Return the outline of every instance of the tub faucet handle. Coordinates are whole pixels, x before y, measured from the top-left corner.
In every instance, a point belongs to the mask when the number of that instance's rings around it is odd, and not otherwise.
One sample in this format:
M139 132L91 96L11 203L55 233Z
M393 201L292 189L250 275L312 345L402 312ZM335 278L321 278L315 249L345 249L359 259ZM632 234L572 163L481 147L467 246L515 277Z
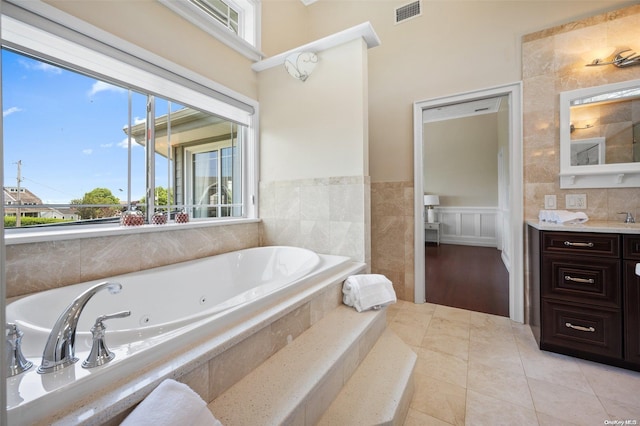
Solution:
M131 311L123 311L117 313L106 315L102 315L97 318L94 325L91 329L93 340L92 347L88 357L82 364L82 368L92 368L103 365L111 361L116 355L108 349L105 339L105 332L106 328L103 323L105 321L111 319L128 317L131 313Z
M12 377L30 369L33 365L33 363L25 359L21 350L21 340L24 333L19 329L15 323L7 323L5 326L7 331L6 338L6 354L7 368L6 373L7 377Z

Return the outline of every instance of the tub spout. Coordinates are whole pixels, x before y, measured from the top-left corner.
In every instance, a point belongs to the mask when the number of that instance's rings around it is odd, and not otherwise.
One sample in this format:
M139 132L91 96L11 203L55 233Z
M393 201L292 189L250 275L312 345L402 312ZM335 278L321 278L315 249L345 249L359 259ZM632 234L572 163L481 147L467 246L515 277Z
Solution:
M79 318L87 302L99 291L106 289L112 294L119 293L122 288L122 284L111 282L103 282L88 289L78 296L63 312L57 320L51 331L44 348L41 365L37 371L42 374L57 371L76 362L79 359L75 357L75 343L76 331Z

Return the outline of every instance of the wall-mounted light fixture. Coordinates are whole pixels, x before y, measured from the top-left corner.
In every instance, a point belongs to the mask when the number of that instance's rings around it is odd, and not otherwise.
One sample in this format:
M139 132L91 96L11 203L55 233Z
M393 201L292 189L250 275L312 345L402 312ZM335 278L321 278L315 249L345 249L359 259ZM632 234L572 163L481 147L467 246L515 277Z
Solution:
M285 59L284 66L288 73L295 78L303 82L306 81L309 76L315 68L318 61L318 58L316 54L312 52L297 52L290 55Z
M572 133L576 130L580 130L589 129L595 126L592 124L586 124L582 127L576 127L572 122L570 125L570 133Z
M586 66L596 66L613 65L619 68L629 67L635 65L640 65L640 55L636 54L636 52L631 52L631 49L625 49L617 52L605 59L594 59L590 64L586 64Z
M424 195L424 204L427 208L427 223L435 223L435 212L433 207L439 205L439 195Z

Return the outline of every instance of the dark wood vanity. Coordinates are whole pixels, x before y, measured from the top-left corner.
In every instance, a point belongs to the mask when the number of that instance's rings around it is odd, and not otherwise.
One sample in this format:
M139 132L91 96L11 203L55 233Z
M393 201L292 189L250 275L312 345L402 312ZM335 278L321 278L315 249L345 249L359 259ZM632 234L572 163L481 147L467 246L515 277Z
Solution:
M640 278L636 273L636 264L640 262L640 226L628 229L635 233L624 233L624 228L610 228L615 231L608 232L606 227L589 226L535 225L530 223L528 227L530 316L529 321L540 348L546 350L640 371Z

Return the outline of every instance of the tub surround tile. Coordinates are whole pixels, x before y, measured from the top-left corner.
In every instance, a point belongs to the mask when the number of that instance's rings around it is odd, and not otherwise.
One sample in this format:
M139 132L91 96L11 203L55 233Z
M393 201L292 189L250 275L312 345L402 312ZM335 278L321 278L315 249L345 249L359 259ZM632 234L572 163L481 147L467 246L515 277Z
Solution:
M370 186L368 177L360 176L347 176L285 181L260 182L260 216L263 220L260 229L261 245L293 245L308 248L324 254L346 255L357 261L370 264L370 210L369 196Z
M82 260L86 253L76 241L54 241L34 244L24 244L6 247L6 294L8 298L59 287L68 284L82 281Z
M122 274L204 257L240 249L259 246L260 236L258 223L251 223L176 230L73 240L66 240L10 245L6 246L6 257L7 297L9 298L87 281L111 277L118 274Z

